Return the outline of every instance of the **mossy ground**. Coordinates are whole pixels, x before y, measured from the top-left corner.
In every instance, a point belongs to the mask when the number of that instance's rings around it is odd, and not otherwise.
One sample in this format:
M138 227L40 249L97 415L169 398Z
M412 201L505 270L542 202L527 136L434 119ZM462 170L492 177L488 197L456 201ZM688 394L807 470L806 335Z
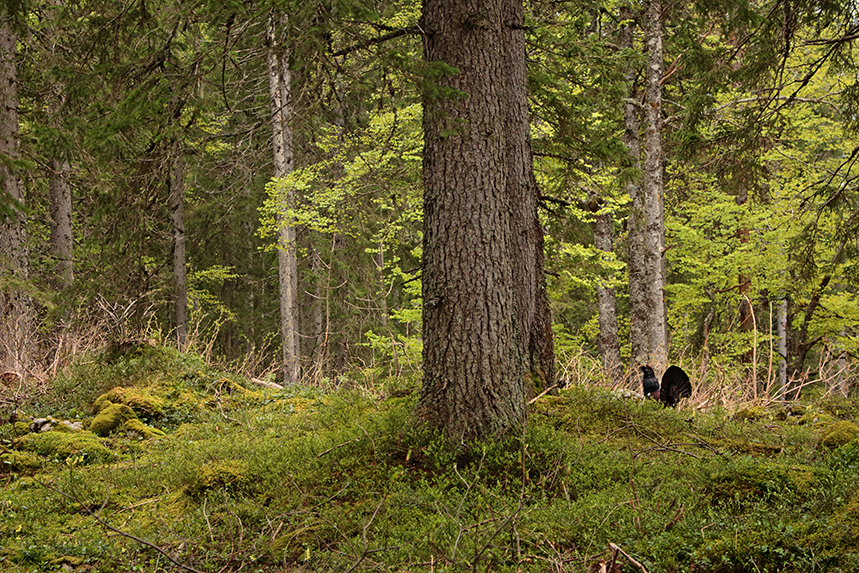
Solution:
M94 401L124 404L134 412L136 424L165 433L146 438L122 425L101 438L88 431L18 435L22 424L1 426L0 571L21 572L59 571L176 571L167 556L197 571L337 571L476 571L508 572L588 571L615 543L651 572L859 571L859 445L852 419L859 410L854 399L753 408L746 412L674 410L595 387L574 387L535 402L526 431L512 439L463 452L450 451L443 439L411 424L412 394L345 390L327 393L308 387L258 391L241 378L215 371L196 358L148 345L68 371L53 386L55 394L21 408L28 414L92 422ZM639 570L621 558L623 571Z

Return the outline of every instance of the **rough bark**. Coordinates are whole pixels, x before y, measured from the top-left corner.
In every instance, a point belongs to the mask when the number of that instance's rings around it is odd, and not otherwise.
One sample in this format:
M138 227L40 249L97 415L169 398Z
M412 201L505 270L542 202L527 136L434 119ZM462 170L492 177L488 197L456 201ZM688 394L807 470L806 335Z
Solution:
M646 280L644 238L645 223L644 212L644 195L640 180L641 162L640 133L640 110L635 82L637 73L631 65L625 75L627 90L624 102L624 141L634 174L627 182L626 188L631 200L631 208L628 225L630 325L630 370L636 371L638 367L647 363L649 358L649 345L647 332L648 314L645 289ZM620 8L620 18L623 23L620 30L620 47L633 50L633 34L632 13L627 5Z
M268 34L268 68L273 137L274 178L282 178L292 171L293 165L292 111L291 100L291 75L288 66L288 46L279 39L279 30L286 24L286 18L278 19L272 14L269 19ZM298 321L298 282L295 228L286 216L282 215L278 227L278 273L279 277L283 374L285 383L298 383L300 376L300 363ZM294 204L294 191L287 189L281 212L288 210Z
M664 222L661 131L662 127L662 76L663 64L661 0L650 0L646 15L646 35L647 49L645 118L646 118L644 164L644 199L645 229L644 238L646 271L645 286L647 299L649 356L652 364L665 366L668 350L664 296L663 289L665 283L664 270Z
M177 345L180 350L184 349L187 340L189 317L188 306L186 244L184 213L184 165L179 144L174 146L176 153L172 160L169 179L170 191L170 205L172 226L173 248L174 311Z
M599 326L598 350L601 356L604 370L609 377L613 378L619 375L622 367L618 331L616 300L615 288L607 285L615 279L613 274L600 281L596 288ZM613 235L611 214L600 211L597 205L594 223L592 224L595 248L610 255L613 251Z
M49 178L50 212L50 244L52 256L56 265L57 286L62 289L72 284L74 278L73 265L72 197L68 177L70 167L67 161L55 158L51 162L51 170Z
M424 381L417 411L419 417L444 429L453 444L505 435L525 422L525 399L534 375L550 381L554 376L550 337L547 341L540 297L542 271L526 267L542 265L541 246L529 243L543 240L531 202L536 200L527 141L516 143L509 139L527 137L527 103L521 99L525 88L512 85L524 80L524 45L509 32L521 21L521 5L501 1L425 0L421 27L426 32L425 59L432 65L442 62L457 69L436 80L441 88L424 92L424 211L423 294ZM527 205L513 205L514 197Z
M74 279L73 262L72 195L68 178L70 169L67 153L55 152L48 162L50 233L49 243L51 255L55 263L55 286L59 289L63 289L71 285ZM53 122L60 117L65 101L66 86L60 78L54 76L47 105ZM46 40L50 40L52 56L60 49L54 38L59 25L58 15L63 6L62 0L52 0L47 4L52 8L45 11L44 17L51 23L50 30L44 36Z
M538 217L537 207L539 192L533 169L528 105L524 10L522 0L502 0L502 8L503 84L504 139L506 144L507 187L511 207L512 253L513 285L516 317L515 330L520 339L518 343L525 373L530 376L530 383L526 387L527 393L541 392L555 383L555 366L551 315L544 271L544 233Z
M14 162L20 158L19 146L20 142L19 131L17 85L17 74L15 58L16 36L11 28L6 10L0 10L0 187L2 191L3 210L11 212L4 220L0 220L0 319L0 335L3 339L0 352L4 354L4 365L19 372L29 353L29 337L32 332L31 324L31 304L29 299L18 287L19 282L28 280L29 270L29 255L26 245L25 219L21 210L24 203L23 185L14 170Z

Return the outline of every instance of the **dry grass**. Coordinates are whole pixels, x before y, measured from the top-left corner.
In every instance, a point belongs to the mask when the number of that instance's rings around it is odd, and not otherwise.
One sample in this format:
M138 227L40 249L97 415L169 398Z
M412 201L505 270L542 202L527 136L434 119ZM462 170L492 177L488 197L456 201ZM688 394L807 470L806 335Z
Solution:
M803 394L812 391L819 397L848 396L859 380L859 360L823 353L814 368L809 367L803 372L788 378L783 387L779 382L772 360L757 365L737 363L731 364L702 361L696 363L691 357L682 357L676 363L689 374L693 389L692 396L681 403L680 407L699 410L721 407L731 412L757 405L765 405L799 400ZM558 376L567 386L580 385L591 386L595 385L636 394L641 394L641 373L637 369L627 369L622 376L613 378L603 369L599 359L583 351L559 356ZM812 377L811 372L818 373Z

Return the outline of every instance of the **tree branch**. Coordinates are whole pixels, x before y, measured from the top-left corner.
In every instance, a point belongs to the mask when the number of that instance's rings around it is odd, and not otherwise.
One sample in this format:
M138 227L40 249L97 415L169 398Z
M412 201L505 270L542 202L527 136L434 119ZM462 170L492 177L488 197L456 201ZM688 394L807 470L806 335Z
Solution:
M423 32L419 26L410 26L396 30L384 35L373 38L363 40L353 45L339 50L333 53L334 56L342 56L358 50L366 49L371 46L383 43L393 39L407 35L421 35Z

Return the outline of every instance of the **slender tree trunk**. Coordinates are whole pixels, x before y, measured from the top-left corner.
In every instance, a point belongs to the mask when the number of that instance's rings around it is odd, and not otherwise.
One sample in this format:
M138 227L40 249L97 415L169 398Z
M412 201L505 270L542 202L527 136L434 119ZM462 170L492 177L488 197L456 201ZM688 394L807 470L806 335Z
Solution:
M72 195L68 179L70 167L66 154L58 150L50 160L48 178L49 183L50 241L50 251L55 264L55 283L57 288L63 289L71 285L74 279L73 262ZM48 105L52 118L60 117L65 99L65 84L55 76ZM47 3L51 8L45 11L45 16L51 23L51 31L47 33L46 38L53 40L59 25L59 14L63 7L63 0L51 0ZM59 44L52 40L51 47L52 56L59 52Z
M25 220L22 210L24 203L24 192L22 184L14 169L14 162L20 158L17 86L17 73L15 59L16 37L11 28L7 11L0 8L0 190L0 210L7 213L5 220L0 219L0 299L0 334L3 340L0 344L0 352L5 354L4 365L20 372L31 351L29 338L32 332L31 302L15 283L29 279L29 255L26 244Z
M619 343L615 289L605 284L613 282L614 277L613 273L600 281L596 288L599 323L599 332L598 347L602 360L604 370L609 377L613 378L619 375L622 367ZM613 252L612 216L608 213L600 213L600 206L595 204L595 220L593 224L594 240L595 248L609 255Z
M750 300L751 288L751 277L741 270L738 279L738 293L741 298L739 304L739 316L740 328L743 333L750 333L753 329L754 318ZM746 188L741 188L734 202L739 206L744 206L748 199L748 192ZM749 241L749 230L746 226L737 230L737 236L742 244L746 245ZM748 364L752 364L753 348L750 346L748 350L743 354L742 361ZM751 379L755 380L755 373L751 373Z
M646 282L644 233L645 229L644 194L640 181L641 161L640 136L640 111L635 83L636 71L631 65L625 76L627 91L624 101L624 141L634 174L627 182L626 187L631 200L631 209L628 226L629 263L630 335L630 369L634 371L649 361L649 346L647 325L649 316L645 286ZM624 5L620 10L620 18L622 22L620 38L621 47L633 50L633 33L632 14L630 8Z
M309 312L309 329L308 338L313 344L312 354L313 360L313 371L311 375L314 381L319 382L324 373L325 363L327 358L328 342L326 319L329 307L328 295L329 291L331 270L325 266L323 259L318 250L312 247L310 258L311 275L313 279L313 294Z
M652 363L664 368L667 362L667 336L664 294L664 222L661 131L662 127L662 76L663 64L661 0L650 0L646 15L646 32L648 59L646 69L646 128L644 160L644 194L645 232L644 236L646 271L645 282L647 300L649 353Z
M50 209L50 243L52 256L56 262L56 273L59 288L65 288L72 284L74 278L73 267L72 199L70 186L68 181L69 165L67 161L54 158L51 162L51 171L49 179Z
M274 178L283 178L293 170L293 153L291 91L291 77L288 65L288 46L279 40L278 28L286 24L285 16L279 23L273 13L269 19L268 35L269 49L268 58L269 85L272 113L273 135ZM279 223L278 242L278 253L283 371L285 383L298 383L300 376L300 362L298 320L298 282L295 227L284 213ZM284 198L283 211L288 210L294 203L294 192L289 188Z
M540 246L531 243L542 240L536 218L536 198L526 142L510 142L510 137L527 138L527 114L523 86L524 44L509 34L511 28L521 32L521 2L461 0L425 0L421 27L426 31L425 56L430 65L442 62L457 69L437 80L441 88L424 94L424 215L423 290L424 381L417 411L419 417L445 429L454 444L506 434L524 422L526 396L537 378L544 384L555 377L550 333L545 331L544 305L541 301L541 271L529 267L542 265ZM529 205L513 205L514 197Z
M778 309L777 320L778 354L779 354L778 373L780 395L784 398L787 387L787 331L787 315L788 305L787 298L783 298L780 302Z
M184 350L187 340L189 319L188 304L186 250L186 243L184 213L184 164L180 145L176 144L173 148L176 152L171 163L169 180L170 190L170 204L173 240L173 271L175 304L174 308L177 344L180 350Z

